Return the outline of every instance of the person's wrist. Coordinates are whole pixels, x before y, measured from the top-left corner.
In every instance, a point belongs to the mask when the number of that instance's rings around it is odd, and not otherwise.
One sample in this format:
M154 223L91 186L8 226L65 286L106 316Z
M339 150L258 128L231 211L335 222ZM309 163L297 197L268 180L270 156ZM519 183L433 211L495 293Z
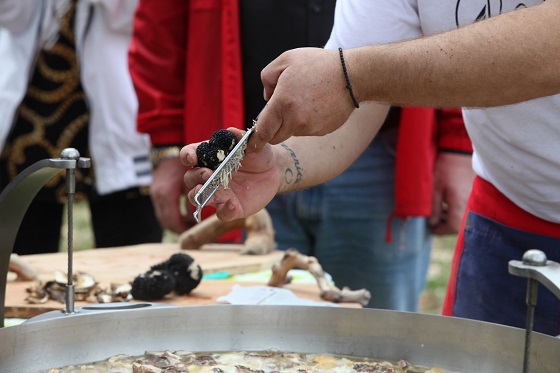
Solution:
M162 161L169 159L178 158L180 153L181 147L177 145L166 145L164 146L156 146L151 149L150 156L151 162L154 169L158 167Z
M355 96L354 91L352 86L347 68L346 60L345 60L342 48L338 48L339 56L346 85L346 89L347 89L353 105L356 109L359 108L359 103Z

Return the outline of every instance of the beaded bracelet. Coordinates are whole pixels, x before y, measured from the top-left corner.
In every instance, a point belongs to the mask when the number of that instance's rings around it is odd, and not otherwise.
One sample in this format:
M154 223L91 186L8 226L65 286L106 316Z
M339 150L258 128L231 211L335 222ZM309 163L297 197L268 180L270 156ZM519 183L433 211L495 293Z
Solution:
M346 83L346 87L348 90L355 108L359 108L359 104L356 99L354 95L347 71L345 61L343 56L343 52L342 48L338 48L340 58Z

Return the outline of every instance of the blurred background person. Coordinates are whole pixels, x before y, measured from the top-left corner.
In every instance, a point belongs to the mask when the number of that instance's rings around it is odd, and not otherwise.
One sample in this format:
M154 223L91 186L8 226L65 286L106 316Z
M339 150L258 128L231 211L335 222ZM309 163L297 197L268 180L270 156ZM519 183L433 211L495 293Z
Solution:
M152 143L153 180L151 194L158 219L162 227L176 234L181 233L194 225L193 208L185 199L186 190L183 179L185 168L178 158L181 147L185 144L209 139L212 133L219 129L231 127L244 128L239 18L237 1L176 0L159 2L151 1L141 1L136 12L129 58L130 71L139 102L138 115L138 131L149 135ZM242 239L241 231L236 231L225 235L220 241L240 243ZM212 208L205 208L202 212L203 219L212 214Z
M151 182L150 147L148 137L137 133L135 126L137 102L128 70L127 57L132 28L132 22L137 1L0 0L0 86L0 143L2 150L0 161L0 189L4 188L16 175L35 162L47 158L59 158L62 150L69 147L77 148L81 156L92 158L92 169L77 169L77 199L87 199L90 209L96 248L162 241L162 230L155 216L148 189ZM22 223L15 243L14 252L20 254L58 252L66 193L63 173L59 173L45 185L31 204Z

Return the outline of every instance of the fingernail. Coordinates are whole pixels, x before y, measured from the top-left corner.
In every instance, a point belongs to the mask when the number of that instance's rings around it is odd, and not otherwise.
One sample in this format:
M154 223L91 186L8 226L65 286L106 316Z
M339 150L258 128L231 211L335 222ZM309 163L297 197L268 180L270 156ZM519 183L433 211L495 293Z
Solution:
M228 200L227 205L228 210L234 210L235 208L234 204L230 201L229 202Z
M194 165L194 162L190 154L188 154L186 158L186 159L188 163L188 165Z
M203 181L207 181L209 177L209 176L206 172L202 174L202 179Z

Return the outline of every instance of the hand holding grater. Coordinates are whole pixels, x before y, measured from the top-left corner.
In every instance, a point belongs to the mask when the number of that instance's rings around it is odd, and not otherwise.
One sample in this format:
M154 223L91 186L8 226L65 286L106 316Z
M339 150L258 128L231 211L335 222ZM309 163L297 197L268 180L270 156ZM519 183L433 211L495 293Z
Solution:
M250 128L210 177L197 193L194 198L197 208L193 215L196 221L200 223L201 217L201 211L218 189L222 186L226 189L228 188L228 183L232 176L233 172L239 169L241 160L243 159L247 146L248 141L255 128L256 121L253 121L253 127Z

